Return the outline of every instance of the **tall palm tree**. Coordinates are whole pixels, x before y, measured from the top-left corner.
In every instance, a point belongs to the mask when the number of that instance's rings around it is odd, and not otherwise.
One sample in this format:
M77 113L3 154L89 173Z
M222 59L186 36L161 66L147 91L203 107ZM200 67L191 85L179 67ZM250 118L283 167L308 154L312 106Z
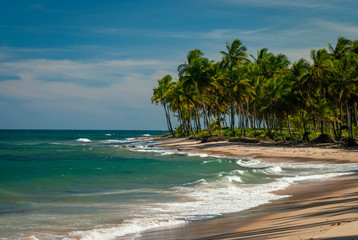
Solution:
M197 90L199 94L202 105L202 109L204 114L204 123L210 135L212 135L211 132L208 120L208 117L204 100L203 95L208 87L210 86L212 80L209 75L208 72L209 65L210 63L208 59L203 57L203 53L198 49L194 49L187 54L187 58L188 62L185 63L178 66L179 77L183 81L183 85L186 90L193 91Z
M285 140L282 134L282 126L284 119L287 114L292 113L292 109L294 108L294 103L292 100L291 90L292 88L292 82L288 81L287 80L284 75L273 78L270 78L266 85L266 93L263 102L262 110L271 113L269 114L274 114L275 118L277 118L279 124L282 141L286 141Z
M228 82L227 87L231 93L234 99L238 105L238 112L240 113L241 117L241 135L244 136L245 134L245 119L244 106L243 108L244 103L248 104L249 98L253 91L250 84L250 80L248 74L248 66L247 64L243 64L232 68L232 70L227 72L227 76ZM247 111L246 115L250 114Z
M232 72L234 67L246 61L247 59L247 52L246 54L247 49L246 47L242 45L241 41L237 39L235 39L232 43L231 45L230 42L226 42L226 52L224 51L219 52L223 55L221 63L221 67L227 71L228 71L229 76L233 76ZM235 114L234 97L231 93L230 95L231 115L231 126L232 134L234 137L235 133L234 129L235 125ZM230 81L229 78L226 80Z
M292 91L291 95L295 102L295 106L292 110L296 111L291 114L295 114L303 116L302 120L304 131L303 140L309 141L305 122L306 122L304 115L307 114L307 110L311 105L310 92L307 86L308 81L310 76L309 74L311 66L307 60L302 58L293 64L286 76L287 80L292 82ZM292 135L290 125L290 121L289 116L287 116L288 126L291 137L292 139Z
M329 78L327 69L330 56L326 49L320 49L318 50L312 50L311 53L311 58L313 61L313 65L311 69L310 82L309 86L310 84L311 89L317 89L318 93L317 92L318 97L316 102L318 103L322 101L323 98L325 98L328 91L329 83ZM323 116L319 116L321 120L320 122L321 128L321 133L323 136L324 130L324 123Z
M224 76L221 70L221 67L219 62L215 63L211 61L208 71L209 75L212 79L211 87L210 87L209 91L208 91L210 95L212 95L213 100L212 100L215 110L216 113L218 130L220 131L222 130L221 119L221 114L223 111L223 107L222 105L224 97L224 84L223 80Z
M153 90L152 103L156 102L157 106L160 102L165 111L166 118L168 129L175 138L175 135L172 126L170 116L170 112L167 106L167 104L166 97L172 83L172 77L169 75L165 75L162 79L158 79L158 87L155 87Z

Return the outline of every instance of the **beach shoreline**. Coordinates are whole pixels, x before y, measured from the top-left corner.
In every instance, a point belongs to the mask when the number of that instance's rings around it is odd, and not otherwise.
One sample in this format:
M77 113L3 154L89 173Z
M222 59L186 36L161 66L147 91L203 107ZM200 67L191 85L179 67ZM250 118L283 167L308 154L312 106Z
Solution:
M280 195L290 195L290 197L277 200L242 212L238 214L229 214L215 219L191 223L186 226L170 229L148 231L141 234L141 239L279 239L358 239L358 172L348 174L323 181L308 181L293 184L287 189L275 192ZM251 158L270 163L301 162L312 164L327 163L337 164L344 163L358 163L358 149L351 149L339 148L332 145L317 145L313 146L268 144L244 143L222 141L216 142L201 143L197 140L191 140L183 138L153 138L149 140L156 141L156 145L171 151L178 152L204 154L237 158Z

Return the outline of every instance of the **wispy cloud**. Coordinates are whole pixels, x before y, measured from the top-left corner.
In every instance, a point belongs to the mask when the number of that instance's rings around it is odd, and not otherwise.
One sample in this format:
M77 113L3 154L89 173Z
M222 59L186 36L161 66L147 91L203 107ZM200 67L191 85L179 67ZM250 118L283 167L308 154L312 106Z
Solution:
M237 5L246 5L258 7L282 8L298 8L321 9L328 9L339 8L344 9L346 8L344 3L355 3L355 1L347 0L343 1L325 0L314 0L316 1L308 0L298 0L300 1L294 0L252 0L248 1L242 0L223 0L219 2L221 3L219 4Z
M250 30L223 29L213 29L206 31L189 31L185 32L177 31L153 31L145 29L124 29L120 28L118 29L113 28L109 29L92 29L99 33L107 34L130 35L139 35L148 37L165 38L191 39L205 39L206 41L210 40L225 39L227 40L239 35L249 35L262 32L268 30L268 28L262 28Z
M136 72L140 72L147 71L151 72L167 66L167 63L156 60L140 60L136 61L132 60L119 60L89 61L59 60L43 59L32 59L20 61L4 62L0 65L0 74L7 75L10 73L14 74L25 80L38 80L64 82L75 82L81 85L107 85L116 82L121 81L121 77Z
M86 62L67 60L32 59L22 61L2 62L0 65L0 76L4 77L0 83L0 98L2 102L21 101L25 101L31 108L66 109L66 111L73 110L80 111L93 111L88 106L101 105L108 106L108 112L113 104L124 107L144 108L150 106L150 99L153 87L156 83L157 79L170 72L169 68L167 63L152 59L136 61L131 59L125 60L109 60ZM14 76L7 79L6 76Z

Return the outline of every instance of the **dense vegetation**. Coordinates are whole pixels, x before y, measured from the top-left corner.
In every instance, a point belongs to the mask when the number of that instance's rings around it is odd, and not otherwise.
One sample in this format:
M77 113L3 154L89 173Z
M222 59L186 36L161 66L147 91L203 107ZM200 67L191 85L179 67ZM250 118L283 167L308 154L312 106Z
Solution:
M271 139L309 141L316 137L327 138L333 141L348 140L353 143L358 134L358 41L352 41L340 36L335 47L328 43L328 49L311 50L312 65L305 58L291 64L284 54L272 54L265 48L257 50L257 56L248 56L246 47L237 38L231 43L227 42L225 51L221 51L223 61L219 62L212 61L204 57L204 53L197 49L190 51L187 55L187 61L178 66L178 80L174 82L172 76L168 75L158 80L158 86L154 87L153 92L152 103L161 104L164 108L169 131L174 136L246 136L264 139ZM174 130L171 121L172 116L177 117L179 125Z

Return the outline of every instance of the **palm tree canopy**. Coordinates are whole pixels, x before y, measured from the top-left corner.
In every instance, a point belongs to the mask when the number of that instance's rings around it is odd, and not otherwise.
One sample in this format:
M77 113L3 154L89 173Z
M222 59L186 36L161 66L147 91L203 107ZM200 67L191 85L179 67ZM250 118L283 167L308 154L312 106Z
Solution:
M341 59L349 50L352 43L352 41L340 36L337 41L337 43L335 47L332 47L331 43L328 43L329 47L329 50L332 55L335 59Z
M247 60L247 52L246 54L247 49L246 47L242 45L241 41L237 39L235 39L231 45L230 42L226 42L226 48L227 52L223 51L219 52L223 55L221 65L222 68L231 68L235 65L240 62L243 62Z

